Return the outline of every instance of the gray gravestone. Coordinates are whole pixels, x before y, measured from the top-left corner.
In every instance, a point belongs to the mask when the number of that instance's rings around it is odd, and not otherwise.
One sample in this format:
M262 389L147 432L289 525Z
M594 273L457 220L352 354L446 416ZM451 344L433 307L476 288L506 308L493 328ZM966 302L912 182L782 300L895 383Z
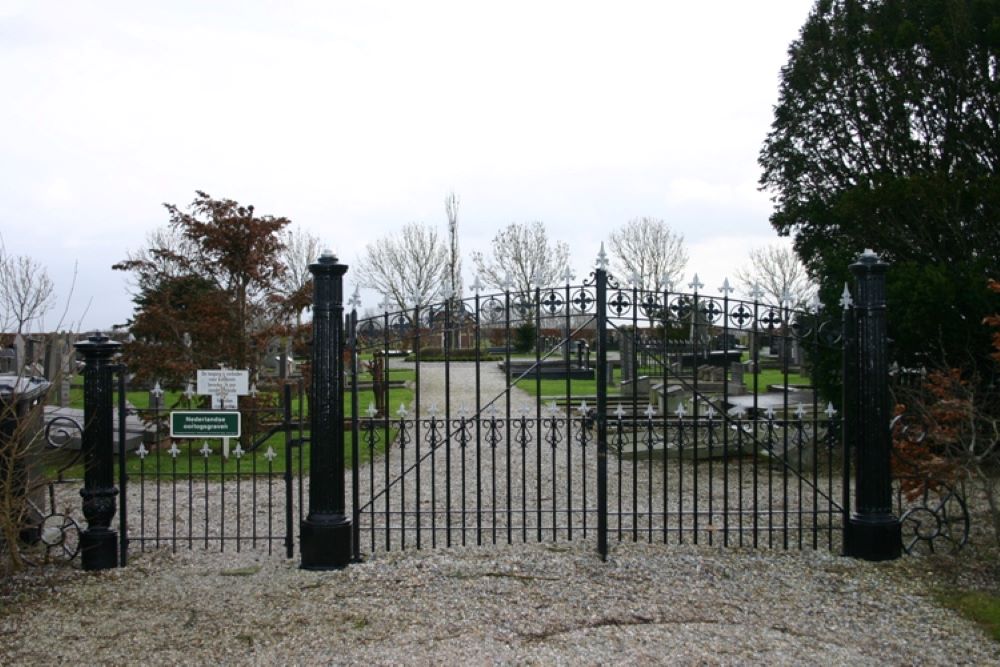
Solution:
M20 374L28 362L26 358L26 346L24 338L21 334L17 334L14 339L14 353L13 372L16 374Z
M633 357L633 347L634 343L631 337L627 335L623 335L620 339L619 347L620 351L620 357L622 368L621 379L621 383L631 382L634 378Z

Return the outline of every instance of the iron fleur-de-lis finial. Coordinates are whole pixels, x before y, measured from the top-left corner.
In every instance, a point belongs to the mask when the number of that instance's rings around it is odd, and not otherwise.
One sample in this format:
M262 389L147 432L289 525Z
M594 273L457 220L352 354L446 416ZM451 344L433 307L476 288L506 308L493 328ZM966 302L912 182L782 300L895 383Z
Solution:
M846 282L845 282L843 291L839 302L842 308L847 309L853 305L853 300L848 286Z
M597 256L596 264L596 268L603 271L607 270L608 264L609 263L607 255L605 251L604 243L602 241L599 252Z

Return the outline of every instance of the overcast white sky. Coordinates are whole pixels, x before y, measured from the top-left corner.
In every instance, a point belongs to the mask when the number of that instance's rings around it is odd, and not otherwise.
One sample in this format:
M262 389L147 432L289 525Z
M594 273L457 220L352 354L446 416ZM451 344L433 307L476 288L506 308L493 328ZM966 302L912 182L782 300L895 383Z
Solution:
M576 274L586 272L607 232L637 215L659 216L684 235L691 255L687 276L697 271L712 290L745 259L748 248L776 241L767 220L772 205L757 189L757 154L771 121L780 68L813 0L715 0L711 2L431 2L143 2L0 1L0 230L9 253L30 255L47 265L61 298L45 325L56 325L77 262L79 273L67 320L84 331L124 322L133 310L125 276L109 268L167 219L161 203L189 204L196 189L256 206L257 212L286 216L323 239L348 264L354 263L367 243L413 220L445 226L443 199L453 189L459 196L462 254L485 248L498 228L512 221L543 220L552 238L569 242Z

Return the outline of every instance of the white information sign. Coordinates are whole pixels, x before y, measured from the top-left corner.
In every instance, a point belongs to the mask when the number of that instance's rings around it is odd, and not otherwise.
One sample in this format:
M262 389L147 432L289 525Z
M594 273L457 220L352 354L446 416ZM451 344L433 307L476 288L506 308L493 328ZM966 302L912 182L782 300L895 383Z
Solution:
M237 409L237 396L249 394L249 372L245 370L221 369L199 369L197 373L197 394L212 396L212 409Z

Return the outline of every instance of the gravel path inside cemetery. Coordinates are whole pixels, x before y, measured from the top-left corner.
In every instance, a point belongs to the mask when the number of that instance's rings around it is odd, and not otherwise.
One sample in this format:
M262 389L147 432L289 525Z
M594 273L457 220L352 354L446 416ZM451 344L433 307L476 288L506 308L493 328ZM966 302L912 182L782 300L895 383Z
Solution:
M132 555L128 568L100 573L82 573L77 566L10 577L0 585L0 664L106 663L117 664L481 664L485 663L578 664L977 664L1000 664L1000 647L975 626L935 602L918 576L915 558L877 565L838 557L827 550L752 550L721 546L635 543L613 537L608 562L600 562L592 530L585 539L539 543L373 552L363 562L335 572L302 572L277 543L271 556L259 550L154 550ZM555 493L544 492L542 502L565 503L558 490L568 469L586 464L583 459L566 460L560 451L543 461L544 484L557 480ZM442 367L422 367L421 412L444 404ZM235 484L224 493L179 494L181 504L234 511ZM452 366L452 395L475 405L471 369ZM431 476L441 494L447 482L441 463L425 470L421 508L440 507L427 496ZM661 479L659 467L649 479L625 470L622 482L644 494ZM506 385L501 372L483 373L483 399L498 395ZM131 522L138 521L135 484L129 486ZM517 390L514 407L534 400ZM519 479L521 462L512 457L512 479ZM278 490L272 498L280 515L284 494ZM454 492L461 467L449 471ZM388 449L390 463L400 456L396 446ZM569 513L552 513L560 527ZM570 499L579 508L581 495Z

